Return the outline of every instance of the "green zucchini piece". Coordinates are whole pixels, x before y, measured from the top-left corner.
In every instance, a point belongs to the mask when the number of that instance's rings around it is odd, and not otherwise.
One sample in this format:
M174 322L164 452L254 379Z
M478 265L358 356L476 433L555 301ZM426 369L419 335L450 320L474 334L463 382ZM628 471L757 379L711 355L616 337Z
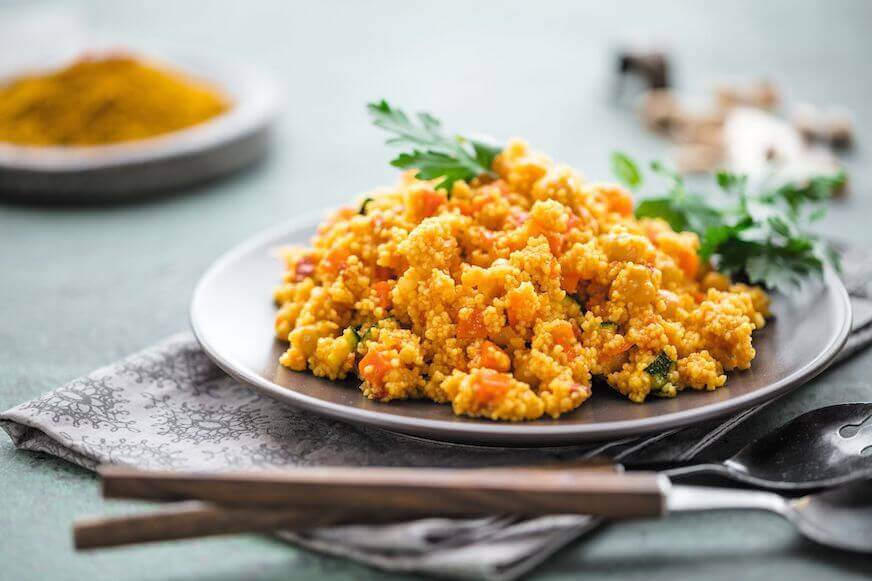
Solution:
M661 353L645 368L645 372L652 376L652 391L662 391L668 382L667 379L668 374L672 369L675 363L669 357L666 353L661 351Z

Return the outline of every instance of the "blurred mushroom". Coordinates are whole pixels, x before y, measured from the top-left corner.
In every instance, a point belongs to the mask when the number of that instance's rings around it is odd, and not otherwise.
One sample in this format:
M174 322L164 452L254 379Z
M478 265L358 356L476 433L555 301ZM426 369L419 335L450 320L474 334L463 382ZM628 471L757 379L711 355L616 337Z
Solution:
M791 124L758 109L738 107L728 114L724 127L724 162L726 167L734 172L747 175L752 183L772 182L777 183L802 183L816 176L834 174L841 170L841 165L832 153L822 148L809 147L798 130Z
M637 76L642 79L648 89L664 89L670 86L669 64L665 55L658 51L645 51L624 49L618 55L618 68L619 78L624 78L631 75Z

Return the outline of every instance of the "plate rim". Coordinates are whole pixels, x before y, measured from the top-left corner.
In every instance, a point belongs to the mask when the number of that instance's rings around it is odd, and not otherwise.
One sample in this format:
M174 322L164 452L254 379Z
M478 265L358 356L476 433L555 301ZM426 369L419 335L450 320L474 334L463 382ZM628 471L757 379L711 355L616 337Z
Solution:
M822 284L836 293L838 306L843 313L842 324L834 340L817 356L797 370L762 389L696 409L674 412L650 418L567 425L534 425L512 422L480 422L472 424L458 424L443 420L407 417L384 412L349 407L297 392L269 381L218 351L203 333L198 306L201 297L210 282L228 265L254 249L291 232L316 224L323 212L312 212L278 224L246 239L225 252L208 267L195 286L189 307L189 320L194 336L209 358L225 372L258 392L293 406L327 417L434 440L453 442L469 442L475 440L478 445L566 445L661 432L737 412L786 394L811 380L826 369L847 341L852 323L852 310L848 293L841 280L831 268L825 268Z

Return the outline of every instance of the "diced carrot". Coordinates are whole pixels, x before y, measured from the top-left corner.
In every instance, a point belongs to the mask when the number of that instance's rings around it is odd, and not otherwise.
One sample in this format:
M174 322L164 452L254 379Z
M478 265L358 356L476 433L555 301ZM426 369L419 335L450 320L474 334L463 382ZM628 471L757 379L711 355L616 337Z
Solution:
M511 326L515 326L519 324L531 324L535 319L537 313L538 307L535 296L531 297L526 293L512 291L507 294L507 303L506 310L508 319Z
M463 339L485 339L488 335L482 312L478 310L473 310L465 319L462 315L457 324L457 337Z
M608 207L611 212L616 212L624 216L630 216L633 212L633 201L631 196L627 190L619 187L615 187L607 190L606 194Z
M474 379L475 383L475 403L479 406L490 404L504 396L511 386L511 379L509 375L503 373L499 373L489 369L483 369L476 374Z
M380 281L373 284L373 288L379 301L379 306L380 306L386 309L390 307L392 301L391 296L391 290L390 283L386 280Z
M551 231L547 231L542 234L546 237L550 248L552 255L559 256L561 252L564 240L564 235L556 232Z
M579 274L569 271L571 272L564 272L562 275L562 281L561 285L564 291L568 293L573 294L577 291L580 278Z
M473 208L470 202L464 200L455 202L462 215L469 216L473 215Z
M347 266L346 261L350 254L346 248L340 247L330 251L322 261L321 266L328 273L335 274L342 270Z
M508 367L506 364L510 362L506 353L491 341L484 341L481 346L480 362L482 367L500 371L508 371Z
M692 249L683 249L676 258L679 268L690 278L695 279L699 271L700 261L698 254Z
M521 316L523 305L523 300L518 294L510 294L508 297L507 314L510 326L516 326L521 320Z
M421 193L420 201L421 203L421 216L428 217L435 215L441 205L447 201L445 196L430 190L428 190Z
M656 225L652 222L648 222L645 227L645 232L650 241L656 243L660 233Z
M361 378L374 386L380 386L384 381L384 377L391 368L391 363L389 358L380 351L376 350L370 350L361 360L358 366L358 373Z
M572 345L572 340L575 336L571 324L564 320L562 323L554 328L551 333L555 344L561 346L566 350L570 349Z

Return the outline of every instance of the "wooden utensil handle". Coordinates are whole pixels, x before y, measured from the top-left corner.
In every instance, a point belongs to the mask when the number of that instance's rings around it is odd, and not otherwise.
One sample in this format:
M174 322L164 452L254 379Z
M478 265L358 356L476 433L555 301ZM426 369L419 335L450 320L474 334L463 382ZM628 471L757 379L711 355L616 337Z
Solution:
M656 516L664 513L664 497L669 484L667 479L654 473L641 472L622 474L610 472L576 470L487 469L465 470L386 468L297 468L279 471L254 473L186 473L136 470L131 468L112 466L101 469L104 496L108 498L132 498L169 501L195 499L228 506L306 508L321 508L333 510L385 510L450 515L514 513L532 515L570 513L590 514L614 518Z
M164 509L140 514L105 518L83 519L74 523L74 545L77 550L84 550L144 543L244 533L271 532L282 530L302 530L340 524L376 524L416 518L422 515L383 512L375 514L356 511L276 509L272 508L223 508L196 501Z

